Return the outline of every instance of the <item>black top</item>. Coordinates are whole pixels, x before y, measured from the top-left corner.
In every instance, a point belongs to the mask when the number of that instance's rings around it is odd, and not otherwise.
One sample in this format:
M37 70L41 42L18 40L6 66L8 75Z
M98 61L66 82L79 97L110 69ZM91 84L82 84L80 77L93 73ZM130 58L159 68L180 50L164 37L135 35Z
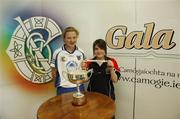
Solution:
M96 62L92 62L89 64L89 68L93 68L93 73L90 79L90 82L89 82L87 90L91 92L98 92L106 95L110 97L114 100L115 100L114 88L113 81L111 79L110 73L107 68L107 62L105 62L100 65ZM106 56L105 60L111 60L113 63L115 67L114 68L115 71L118 77L119 80L120 72L119 67L116 66L118 66L115 60L116 59L114 59L107 57ZM97 58L92 58L95 59Z

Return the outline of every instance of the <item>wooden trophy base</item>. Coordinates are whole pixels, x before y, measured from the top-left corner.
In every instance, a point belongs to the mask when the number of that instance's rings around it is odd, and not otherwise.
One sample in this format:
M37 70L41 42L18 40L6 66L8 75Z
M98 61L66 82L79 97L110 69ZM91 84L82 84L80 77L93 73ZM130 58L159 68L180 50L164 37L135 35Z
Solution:
M74 96L73 95L73 99L72 104L75 106L81 106L87 103L87 100L85 96L78 97Z

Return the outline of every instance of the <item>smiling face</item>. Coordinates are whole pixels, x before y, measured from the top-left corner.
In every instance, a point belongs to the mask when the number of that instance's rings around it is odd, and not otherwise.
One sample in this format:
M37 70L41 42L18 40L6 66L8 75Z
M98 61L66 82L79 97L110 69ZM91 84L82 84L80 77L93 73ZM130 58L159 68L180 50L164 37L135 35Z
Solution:
M97 39L93 44L93 53L94 55L97 59L102 60L105 58L107 52L107 48L106 43L103 39Z
M65 43L67 47L71 48L75 48L77 41L78 36L76 32L74 31L68 31L70 32L66 32L64 39L64 43Z
M97 46L99 45L96 45L94 50L94 54L97 59L101 60L105 58L105 50L100 48L100 47Z

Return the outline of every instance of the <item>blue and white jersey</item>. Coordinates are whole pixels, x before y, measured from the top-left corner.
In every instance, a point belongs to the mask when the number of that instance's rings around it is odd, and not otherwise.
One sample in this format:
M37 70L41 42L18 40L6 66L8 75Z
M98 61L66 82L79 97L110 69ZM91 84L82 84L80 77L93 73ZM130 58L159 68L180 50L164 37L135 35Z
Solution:
M54 52L52 60L50 65L55 68L58 69L58 76L56 77L55 86L56 87L63 86L61 87L69 88L76 87L76 84L74 84L68 81L66 74L68 71L77 70L75 69L80 69L81 67L81 61L85 59L85 57L84 53L80 48L76 47L74 51L75 52L70 53L66 50L64 46L62 46L62 47L58 49Z

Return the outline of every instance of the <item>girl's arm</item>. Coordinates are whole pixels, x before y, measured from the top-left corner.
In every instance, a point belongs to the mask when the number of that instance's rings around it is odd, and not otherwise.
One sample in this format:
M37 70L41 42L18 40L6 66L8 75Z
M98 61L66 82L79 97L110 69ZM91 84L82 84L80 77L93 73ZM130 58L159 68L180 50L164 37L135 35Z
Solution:
M120 70L117 63L115 59L112 58L111 60L108 60L107 65L109 67L111 76L111 79L114 83L117 82L120 76Z

